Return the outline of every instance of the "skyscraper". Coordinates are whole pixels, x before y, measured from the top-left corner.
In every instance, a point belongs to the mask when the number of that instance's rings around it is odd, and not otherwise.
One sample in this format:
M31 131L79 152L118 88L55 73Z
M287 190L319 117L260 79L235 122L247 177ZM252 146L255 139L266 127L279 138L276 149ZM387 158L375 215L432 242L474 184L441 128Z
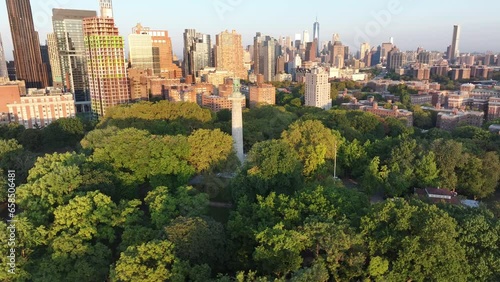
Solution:
M127 80L124 47L124 39L119 34L118 30L112 17L112 8L108 4L112 1L100 0L102 17L87 18L83 20L83 27L85 38L85 48L86 52L88 69L90 92L92 107L92 114L99 116L104 116L108 108L121 104L128 103L130 100L129 85Z
M40 51L42 60L42 64L45 64L47 67L47 71L49 82L48 86L53 86L52 74L50 62L49 49L47 43L45 45L41 45L40 47Z
M390 42L385 42L387 43L382 43L381 50L381 62L383 63L387 62L388 53L393 49L394 45Z
M406 57L404 53L400 51L397 47L395 47L390 51L388 52L387 61L387 69L391 71L395 71L397 69L401 68L406 62Z
M57 37L55 33L51 33L47 35L47 42L49 57L50 64L51 68L52 82L52 86L58 87L62 87L62 82L63 82L62 78L60 60L59 54L58 47Z
M234 30L231 33L226 30L216 36L216 43L214 51L215 55L215 67L219 70L229 71L234 73L237 78L244 79L248 79L248 73L244 66L244 51L243 49L241 35Z
M320 25L316 17L316 22L314 22L313 27L313 41L317 41L316 42L317 47L316 54L318 57L320 54L320 34Z
M460 26L458 25L454 25L454 29L453 34L451 49L449 50L448 59L451 63L455 63L460 54L459 53L460 33Z
M309 42L306 44L305 57L305 61L313 62L316 61L317 56L316 52L317 50L317 46L316 48L317 43L315 39L313 42Z
M49 82L47 66L42 63L38 33L35 31L34 26L30 2L29 0L8 0L6 1L14 49L14 58L16 67L17 79L25 81L27 88L44 88L49 86Z
M367 52L369 52L371 48L369 44L369 43L364 42L366 43L362 43L360 47L360 54L359 59L362 60L364 59L367 54Z
M174 63L174 59L172 46L171 39L169 36L168 31L164 30L154 30L148 27L144 27L139 24L136 26L135 31L138 34L146 34L150 35L153 42L152 44L153 48L158 48L161 74L162 77L173 79L182 77L182 70Z
M137 33L134 27L133 33L128 36L129 42L129 62L131 67L145 70L150 69L154 71L153 48L153 41L151 36L145 32ZM155 72L155 75L160 75L159 69Z
M88 77L88 73L87 58L85 48L85 41L83 27L83 18L89 18L96 17L97 13L94 11L81 10L53 9L53 14L52 18L53 24L53 28L57 41L57 45L59 56L59 72L61 73L62 83L66 90L73 94L77 110L77 112L90 112L91 108L90 93L90 89ZM53 65L52 68L58 67Z
M5 57L4 49L2 41L1 34L0 35L0 78L3 77L8 77L7 63Z
M333 39L334 41L330 51L330 55L331 65L335 68L340 68L338 69L344 68L345 58L345 47L340 40L340 36L337 34L333 34Z
M254 70L255 74L262 74L266 82L274 81L276 72L276 61L277 57L276 54L280 52L279 48L275 48L278 46L277 41L273 38L269 36L263 36L259 31L254 38Z
M213 67L212 48L211 39L210 35L197 32L195 29L186 29L184 33L184 51L183 70L185 76L197 76L197 72L201 70L206 67Z
M302 42L304 46L308 43L311 42L310 39L309 32L306 30L303 31Z
M324 69L320 67L316 67L309 72L305 75L306 79L305 88L305 105L308 106L321 108L327 110L331 109L332 105L332 100L330 94L331 87L329 81L329 73Z

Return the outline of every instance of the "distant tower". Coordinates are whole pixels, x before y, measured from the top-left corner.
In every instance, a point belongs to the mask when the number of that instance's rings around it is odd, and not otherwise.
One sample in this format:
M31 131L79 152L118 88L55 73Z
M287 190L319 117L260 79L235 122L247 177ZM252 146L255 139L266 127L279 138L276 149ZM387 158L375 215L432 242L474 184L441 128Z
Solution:
M99 0L100 4L100 12L101 12L100 16L103 18L113 18L112 0Z
M459 55L459 51L460 33L460 26L458 25L454 25L454 30L453 35L451 48L450 50L450 54L448 54L448 59L452 62L450 63L454 63Z
M240 91L240 79L233 79L233 93L228 99L232 101L232 136L234 141L234 145L237 156L242 165L245 159L243 148L243 133L242 110L242 101L246 99L244 95Z
M26 84L26 88L44 88L49 86L48 70L48 66L42 62L39 38L38 33L35 31L30 0L7 0L6 2L14 51L14 56L17 78L20 80L24 80Z
M8 77L7 62L6 62L4 50L2 42L1 33L0 36L0 78L3 77Z
M309 32L306 30L303 31L302 41L305 47L306 43L311 42L310 40L309 33Z
M314 22L313 27L313 41L316 41L317 48L316 53L317 56L320 56L320 35L319 37L320 29L320 25L316 17L316 22Z
M394 45L394 38L392 37L390 37L390 43Z

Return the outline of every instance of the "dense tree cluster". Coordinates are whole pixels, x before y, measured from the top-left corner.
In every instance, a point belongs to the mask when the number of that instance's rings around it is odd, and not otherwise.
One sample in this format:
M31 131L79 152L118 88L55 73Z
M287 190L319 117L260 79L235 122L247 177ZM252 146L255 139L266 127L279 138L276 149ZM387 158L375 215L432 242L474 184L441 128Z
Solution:
M193 104L160 102L116 107L92 130L79 120L61 120L48 128L29 130L14 126L0 127L0 184L6 187L6 170L17 170L16 275L8 274L7 256L0 257L4 270L0 274L1 281L356 281L500 281L500 208L497 200L475 209L441 203L436 206L413 196L413 188L439 187L455 191L470 198L487 199L497 192L500 178L500 138L481 128L460 127L450 133L431 128L428 132L406 127L403 121L391 118L384 119L365 112L333 109L328 111L290 105L261 107L244 112L246 162L240 166L233 150L233 141L228 132L231 116L225 111L214 114ZM9 253L7 224L3 220L0 224L0 252ZM206 193L204 186L217 185L226 193L215 195ZM374 193L387 199L372 205L370 198ZM429 128L429 117L421 114L422 128ZM3 188L0 198L5 203L7 195ZM334 172L344 180L333 177Z

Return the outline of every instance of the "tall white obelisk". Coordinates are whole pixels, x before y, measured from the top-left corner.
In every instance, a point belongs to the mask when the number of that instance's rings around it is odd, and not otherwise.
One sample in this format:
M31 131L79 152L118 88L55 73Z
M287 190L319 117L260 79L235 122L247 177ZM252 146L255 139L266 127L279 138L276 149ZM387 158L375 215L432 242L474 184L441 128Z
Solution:
M229 98L232 102L232 136L234 141L234 145L237 156L242 165L244 163L245 159L243 148L243 133L242 110L242 101L247 98L240 92L240 87L241 87L239 79L233 79L233 93Z

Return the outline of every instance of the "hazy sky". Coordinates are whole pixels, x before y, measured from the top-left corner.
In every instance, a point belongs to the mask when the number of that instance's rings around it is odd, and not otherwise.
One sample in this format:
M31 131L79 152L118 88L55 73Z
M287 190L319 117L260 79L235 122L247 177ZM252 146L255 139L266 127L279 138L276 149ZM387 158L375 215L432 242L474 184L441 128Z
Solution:
M373 47L387 41L393 36L395 44L402 50L414 50L420 46L430 50L445 51L447 46L451 44L453 25L459 24L461 29L460 52L489 51L500 52L500 0L460 0L448 1L426 0L373 0L339 1L325 0L307 1L285 0L124 0L113 0L114 16L121 34L126 37L138 22L151 28L168 30L173 42L174 53L181 58L183 45L182 35L185 28L194 28L201 32L211 34L214 43L216 34L224 30L234 29L242 35L244 45L251 45L256 31L276 37L280 36L293 36L308 29L312 39L313 23L317 15L320 25L320 41L329 41L334 33L340 34L341 40L355 51L359 49L359 44L367 40ZM41 43L45 42L46 34L52 31L51 14L52 8L98 10L98 0L31 0L36 31L39 31ZM4 44L7 59L12 59L12 43L5 1L1 1L0 8L0 31Z

